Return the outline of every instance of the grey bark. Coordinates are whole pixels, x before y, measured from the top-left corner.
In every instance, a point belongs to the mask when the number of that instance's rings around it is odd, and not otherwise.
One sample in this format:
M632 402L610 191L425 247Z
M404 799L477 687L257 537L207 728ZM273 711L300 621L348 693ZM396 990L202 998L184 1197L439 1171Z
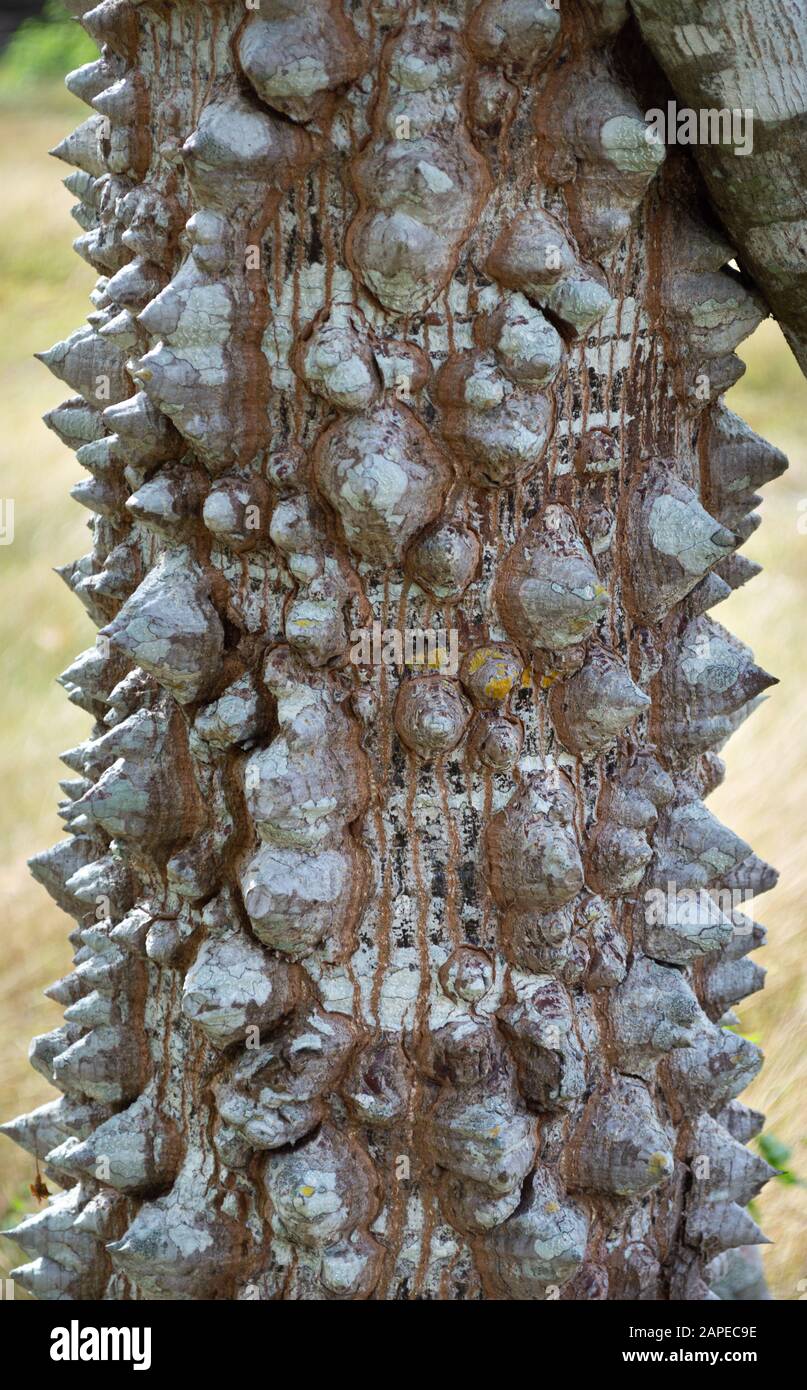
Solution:
M753 150L738 156L734 142L697 144L695 153L713 201L742 264L754 278L782 329L803 371L807 371L807 3L803 0L782 0L774 6L760 0L630 0L644 36L665 71L680 103L696 111L725 109L752 113Z

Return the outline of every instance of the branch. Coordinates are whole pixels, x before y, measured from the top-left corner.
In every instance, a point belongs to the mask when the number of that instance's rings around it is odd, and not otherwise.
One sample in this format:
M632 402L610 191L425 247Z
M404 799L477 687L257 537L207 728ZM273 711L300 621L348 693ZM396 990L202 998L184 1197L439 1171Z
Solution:
M807 0L638 0L631 0L642 33L668 77L679 103L697 111L726 109L752 113L752 150L739 154L746 141L736 139L734 144L697 143L694 150L712 198L741 260L766 297L803 371L807 371Z

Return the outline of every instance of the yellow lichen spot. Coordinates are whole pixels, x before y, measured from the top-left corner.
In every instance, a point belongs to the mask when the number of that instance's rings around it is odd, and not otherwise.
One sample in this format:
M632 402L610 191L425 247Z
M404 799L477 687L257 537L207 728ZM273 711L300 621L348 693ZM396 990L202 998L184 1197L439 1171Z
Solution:
M293 622L292 626L299 629L311 627L315 625L314 620L305 618L298 618Z
M503 702L509 694L513 685L513 680L506 672L505 668L500 667L499 674L492 677L486 682L485 693L488 698L497 702Z
M560 1209L559 1203L555 1201L549 1201L545 1206L545 1211L549 1214L553 1214L559 1211Z
M532 683L532 676L530 671L526 668L522 671L521 684L521 688L529 688Z
M499 1136L501 1127L499 1125L495 1125L488 1133L488 1137L494 1138Z
M608 594L608 587L598 584L593 585L595 597L598 597L604 594Z
M541 677L541 688L545 690L550 688L559 678L562 673L558 670L552 670Z
M650 1157L648 1165L648 1169L651 1174L663 1174L669 1171L669 1155L661 1151L655 1151Z
M473 655L469 663L469 674L474 675L490 656L494 656L497 654L489 648L480 648Z
M426 657L426 664L434 668L438 669L448 664L448 652L443 648L437 648L435 651Z
M298 1195L305 1198L311 1197L315 1191L314 1187L307 1185L301 1185L298 1189Z

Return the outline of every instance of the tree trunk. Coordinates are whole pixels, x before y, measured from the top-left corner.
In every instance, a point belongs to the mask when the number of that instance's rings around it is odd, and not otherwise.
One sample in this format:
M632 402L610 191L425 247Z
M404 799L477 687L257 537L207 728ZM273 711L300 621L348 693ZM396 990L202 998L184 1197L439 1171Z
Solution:
M92 513L93 550L63 573L102 631L60 680L97 722L88 741L65 755L67 840L32 861L33 873L77 921L75 971L48 992L66 1007L64 1027L34 1041L32 1059L64 1096L5 1127L65 1190L15 1234L34 1259L14 1276L40 1297L133 1299L703 1299L758 1286L754 1256L726 1254L764 1240L745 1208L772 1170L745 1147L762 1120L735 1099L760 1068L760 1050L721 1022L764 975L747 957L764 936L737 904L774 884L776 874L703 805L724 771L716 752L772 681L710 611L757 569L737 551L756 526L756 490L786 465L720 398L744 368L733 352L766 312L712 219L690 150L648 142L643 112L667 99L667 86L620 2L497 0L406 8L390 0L135 3L74 4L103 55L67 80L94 112L54 153L72 164L80 253L101 273L88 325L42 357L75 394L47 418L89 472L73 493Z

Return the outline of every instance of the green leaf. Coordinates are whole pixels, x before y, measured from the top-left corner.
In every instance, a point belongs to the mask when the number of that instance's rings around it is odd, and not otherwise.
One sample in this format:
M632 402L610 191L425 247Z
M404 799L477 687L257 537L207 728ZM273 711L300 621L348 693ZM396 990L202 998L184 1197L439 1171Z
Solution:
M757 1144L762 1155L768 1163L779 1169L786 1169L788 1161L792 1155L791 1149L771 1133L763 1133L758 1137Z
M26 19L14 33L0 60L0 82L9 87L54 77L62 77L69 71L99 57L96 46L86 33L58 0L48 0L41 17Z

